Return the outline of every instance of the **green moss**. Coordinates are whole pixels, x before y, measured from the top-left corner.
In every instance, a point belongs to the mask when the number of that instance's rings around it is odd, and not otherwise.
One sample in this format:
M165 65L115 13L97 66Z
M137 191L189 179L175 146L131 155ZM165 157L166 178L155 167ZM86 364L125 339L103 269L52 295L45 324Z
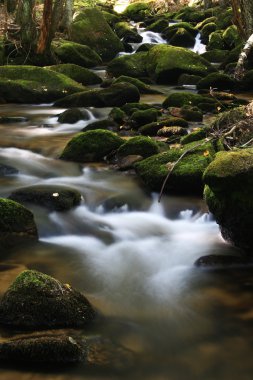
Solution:
M175 33L169 41L170 45L174 46L189 47L193 47L195 44L195 37L189 32L186 29L182 28L178 28Z
M206 48L208 50L212 50L217 49L222 50L226 50L226 46L222 35L222 31L214 31L216 32L212 32L209 36L209 41Z
M188 105L193 106L199 106L200 103L214 104L216 103L214 99L210 97L200 95L188 92L176 92L171 94L167 97L163 103L163 106L167 108L170 107L180 107Z
M204 11L196 9L195 7L187 6L185 6L177 12L177 14L175 17L175 19L182 20L187 22L198 23L202 21L206 18Z
M195 53L189 50L184 48L166 45L157 45L150 49L147 55L147 63L146 67L149 75L158 83L174 83L178 81L179 76L183 73L198 75L206 75L209 71L213 71L213 69L208 61L207 61Z
M105 19L109 25L113 28L116 23L120 22L120 17L115 14L105 11L102 11L102 13Z
M101 57L103 61L107 61L113 58L119 52L124 50L122 42L120 40L113 31L105 19L102 12L95 8L85 8L75 19L71 26L70 32L70 36L72 40L76 42L81 44L86 45L95 50Z
M157 33L160 33L164 31L164 30L168 25L168 21L166 19L162 18L162 19L157 20L147 27L147 29Z
M197 30L202 30L205 25L211 23L215 23L217 22L217 18L216 16L213 16L209 17L197 24L196 27Z
M197 148L192 152L187 153L174 168L166 185L165 192L180 193L186 193L190 194L195 193L200 193L203 189L202 176L205 169L212 160L214 151L213 146L209 143L207 143L202 146ZM195 145L188 145L181 149L170 149L169 151L153 156L135 164L135 168L137 173L143 181L149 188L155 191L160 191L161 187L169 169L170 169L175 161L177 161L184 151L196 145L194 142ZM208 156L203 154L208 151Z
M156 121L160 113L158 110L150 108L151 109L145 110L138 110L134 112L133 113L131 116L131 121L133 121L137 127Z
M188 124L184 119L171 116L165 119L159 120L159 121L147 124L139 128L139 131L142 135L155 136L160 129L167 126L178 126L182 127L187 128Z
M141 136L137 136L128 140L122 145L118 148L117 154L122 157L130 155L139 155L146 158L147 157L151 156L158 153L158 146L155 141L154 141L150 138Z
M57 65L49 66L48 69L65 75L66 76L83 85L90 85L99 84L103 81L102 80L99 76L94 73L86 68L79 66L75 64L61 64Z
M27 103L47 101L51 101L79 91L85 90L85 88L65 75L47 70L39 67L31 66L4 66L0 68L0 83L1 81L0 96L2 97L8 102Z
M150 104L140 103L128 103L121 107L122 111L123 111L129 116L131 116L133 112L135 112L137 110L147 110L151 108Z
M123 21L118 23L115 26L115 32L119 38L126 42L132 42L137 43L142 42L143 38L138 34L137 30L129 25L129 23Z
M123 140L115 134L109 131L105 130L101 130L97 130L84 132L78 134L72 138L64 149L60 157L61 159L80 162L84 162L101 161L107 155L113 151L119 148L119 146L123 144L124 140Z
M198 75L183 74L182 73L178 79L178 84L179 86L186 85L196 85L202 78L202 77Z
M86 110L82 110L78 108L71 108L61 113L58 117L58 121L61 123L66 123L73 124L79 121L80 120L89 120L89 116L90 117L87 111Z
M237 28L235 25L231 25L224 31L222 36L225 43L229 49L234 48L239 44L242 42Z
M0 250L16 245L28 240L37 240L37 229L33 218L33 214L26 208L18 203L8 199L0 198Z
M207 43L209 39L209 35L213 32L216 31L217 27L217 25L213 22L211 22L205 25L204 26L201 31L201 38L204 43Z
M229 52L228 50L224 50L214 49L215 50L211 50L207 51L201 55L204 58L210 62L215 63L220 63L225 61L227 56Z
M131 55L127 55L116 58L111 61L108 65L107 70L110 75L117 77L123 75L136 78L142 78L147 76L146 66L147 52L141 52Z
M137 2L127 6L127 7L123 13L123 15L127 16L130 19L134 21L142 21L145 17L146 16L150 14L150 4L142 2Z
M220 12L217 12L216 17L217 15L217 25L219 29L223 30L229 27L233 22L233 12L231 7L223 9L225 8L220 8Z
M96 66L102 63L100 56L88 46L81 44L73 42L64 42L59 43L61 44L55 47L54 48L54 52L60 60L64 63L70 63L78 65L84 67L88 68Z
M110 112L109 115L109 119L110 119L119 124L123 123L125 121L126 117L127 116L125 112L118 107L114 107Z
M0 303L0 323L12 327L23 329L53 328L58 327L80 327L86 325L94 319L95 313L92 307L88 301L84 296L77 292L68 285L61 284L58 280L39 272L31 270L26 270L19 275L4 295Z
M113 83L121 83L123 82L130 83L137 87L140 93L143 94L154 94L161 93L158 91L153 89L148 85L136 78L129 77L129 76L122 75L116 79Z
M193 142L201 140L206 137L207 137L207 130L203 128L201 128L199 129L194 131L181 138L180 143L183 145Z
M236 80L226 74L218 73L211 73L204 78L199 81L197 85L198 90L199 89L205 89L216 88L219 90L230 90L234 89L237 85L237 84Z
M55 106L62 107L119 107L129 102L138 102L140 98L140 94L137 88L133 85L129 83L116 83L109 87L104 89L96 89L83 92L77 93L55 102Z

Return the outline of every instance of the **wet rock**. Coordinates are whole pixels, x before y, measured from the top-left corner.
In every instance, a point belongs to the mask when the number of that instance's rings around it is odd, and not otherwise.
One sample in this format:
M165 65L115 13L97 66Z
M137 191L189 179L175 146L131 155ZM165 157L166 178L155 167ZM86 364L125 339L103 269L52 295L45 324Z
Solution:
M19 363L27 363L31 364L34 363L57 364L65 364L83 362L86 358L86 349L78 343L75 339L70 336L49 336L34 336L15 339L0 343L0 361L4 362Z
M128 22L120 22L116 24L115 25L115 31L117 35L121 40L122 38L124 42L129 43L138 43L142 42L143 38L143 37L138 34L136 28L131 27Z
M123 56L113 59L108 65L107 70L110 76L111 75L117 77L123 75L136 78L143 78L147 76L146 64L147 56L147 52L143 51L145 52L134 53L136 54Z
M208 256L203 256L198 259L194 264L195 266L205 268L210 268L236 266L244 265L248 263L248 259L242 257L229 255L225 256L215 255L206 255Z
M23 204L30 203L36 204L40 206L48 208L50 210L61 211L65 211L75 207L80 204L81 200L81 194L77 191L73 189L62 186L44 185L34 185L36 186L23 187L12 192L9 198L15 201Z
M176 83L180 75L184 73L196 75L206 75L210 72L215 70L208 61L201 57L197 54L185 48L166 45L157 45L152 48L148 51L146 62L147 60L146 68L149 75L154 80L158 83L165 84L171 84Z
M88 46L81 44L73 42L67 41L61 41L58 45L54 47L54 52L60 60L62 62L67 64L72 63L84 67L89 68L94 67L102 63L100 56Z
M107 22L102 13L99 9L95 8L86 8L79 13L75 18L70 28L70 38L75 42L88 46L96 51L102 59L104 61L108 61L115 57L119 52L124 50L123 45L119 38L113 31Z
M196 75L182 74L178 79L178 84L179 86L188 85L194 86L203 78L200 76Z
M185 135L187 134L187 130L184 128L182 127L172 126L170 127L164 127L158 130L157 135L161 137L181 136Z
M205 105L210 106L210 109L215 110L216 110L217 102L215 99L209 96L205 96L188 92L174 92L176 93L171 93L165 100L163 103L163 107L167 108L170 107L175 107L192 106L196 106L202 109L204 109L199 106L201 105Z
M212 50L217 49L222 50L226 50L226 45L222 35L222 31L213 31L209 36L209 41L206 47L207 50Z
M161 113L156 109L151 108L147 110L138 110L132 113L131 118L131 122L133 123L134 127L139 128L140 126L148 124L156 121L160 115Z
M167 20L164 18L157 20L150 24L146 29L157 33L162 33L168 26L168 20Z
M139 132L143 135L154 136L156 136L158 131L162 128L165 127L172 127L170 126L176 127L174 126L186 128L188 127L188 122L181 118L174 117L170 116L165 119L162 119L156 122L151 123L144 125L143 126L139 128Z
M1 177L17 174L19 171L15 168L11 166L2 164L0 164L0 177Z
M0 198L0 252L8 248L30 241L36 241L38 238L37 228L34 221L33 214L25 207L18 203L8 199Z
M50 70L61 73L69 77L75 81L82 84L83 85L91 85L100 84L103 80L97 75L93 72L84 67L74 64L69 63L65 64L62 64L46 67Z
M123 14L131 20L139 22L137 21L140 21L145 20L151 13L151 8L150 4L143 2L137 2L139 3L135 3L128 5Z
M252 190L253 182L253 148L235 151L225 152L220 152L206 170L203 178L206 185L205 190L205 198L210 211L213 213L216 220L220 227L223 237L242 249L252 254L253 242L252 225L253 215Z
M105 120L99 120L91 123L82 129L83 132L96 130L101 129L105 130L114 131L116 132L118 129L118 124L112 120L108 119L103 119Z
M54 328L63 327L83 327L94 320L96 313L87 299L80 293L73 289L70 285L61 283L57 280L45 274L32 270L26 270L19 275L4 295L0 303L0 324L7 326L11 328L26 329Z
M158 146L156 142L150 138L148 137L141 136L138 136L131 138L128 140L118 148L117 153L118 156L121 157L132 155L138 155L146 158L150 156L158 153Z
M186 29L182 28L178 28L173 35L169 40L169 44L173 46L185 47L194 47L195 43L195 37L189 32Z
M207 137L207 136L209 129L207 128L199 128L181 138L180 143L183 145L188 144L192 142L201 140Z
M127 76L122 75L116 79L113 83L130 83L136 86L141 94L159 94L161 93L157 90L152 89L151 87L138 79Z
M215 151L212 143L203 143L203 145L197 147L183 157L177 165L173 168L174 163L178 160L185 151L196 145L196 143L189 144L180 149L173 148L165 152L155 155L135 164L135 169L137 174L142 180L147 187L155 191L160 191L160 190L169 170L173 169L172 171L164 189L165 193L190 194L201 194L203 190L203 186L202 177L203 173L214 157ZM205 155L204 152L208 152Z
M125 141L119 137L114 133L110 131L98 129L92 131L82 132L73 137L66 146L61 154L60 159L81 162L87 162L100 161L104 159L104 157L120 147Z
M58 121L61 123L66 123L73 124L79 121L80 120L89 120L90 116L87 110L83 110L78 108L72 108L65 111L58 116Z
M129 83L116 83L109 87L104 89L96 89L78 93L73 96L68 96L54 103L54 105L58 107L119 107L127 103L132 102L138 102L140 98L140 93L136 86Z
M235 89L238 85L235 79L234 79L226 74L218 73L211 73L204 78L199 81L197 85L198 90L199 89L207 89L214 88L220 90L231 90Z
M215 49L207 51L201 55L204 58L210 62L215 63L221 63L225 61L229 53L229 51L228 50L224 50Z
M70 94L84 90L84 87L71 79L62 74L47 70L40 67L30 66L4 66L0 68L0 97L4 98L6 102L25 103L36 103L53 101Z
M4 124L15 123L23 123L28 121L29 120L25 117L6 116L2 116L1 118L0 116L0 123Z
M117 163L120 170L126 170L133 169L135 163L140 161L144 158L141 155L133 154L122 157L119 158Z

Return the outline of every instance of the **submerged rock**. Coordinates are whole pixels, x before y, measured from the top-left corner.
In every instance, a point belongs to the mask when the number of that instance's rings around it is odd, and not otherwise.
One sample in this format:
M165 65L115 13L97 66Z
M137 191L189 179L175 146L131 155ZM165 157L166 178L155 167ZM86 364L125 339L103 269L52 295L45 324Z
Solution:
M225 256L217 255L206 255L208 256L203 256L196 260L194 264L195 266L205 268L222 268L230 266L236 266L243 265L247 264L248 260L245 258L237 256L229 255Z
M13 328L24 329L52 328L65 327L81 327L85 326L95 318L96 313L87 299L80 293L73 289L70 285L61 283L57 280L45 274L32 270L26 270L19 275L4 295L0 303L0 324Z
M12 339L6 342L0 343L0 361L4 362L21 363L19 364L26 363L65 364L83 362L86 358L87 354L85 345L80 345L75 339L70 336L58 335L60 336L48 335L42 336L34 336Z
M253 176L253 148L228 152L220 152L212 163L208 167L205 172L203 178L206 185L205 190L205 198L209 208L220 227L223 237L252 255L253 241L253 205L252 198Z
M12 192L9 198L15 201L22 203L33 203L46 208L50 210L61 211L65 211L70 209L80 204L81 200L81 194L77 191L73 189L62 186L44 185L34 185L36 186L23 187Z
M65 111L58 116L58 121L61 123L66 123L73 124L79 121L80 120L89 120L90 116L87 110L83 110L78 108L72 108Z
M8 199L0 198L0 251L10 247L24 243L28 241L36 241L38 238L37 228L34 221L33 214L25 207L18 203Z
M114 133L110 131L98 129L85 132L82 132L73 137L66 146L61 154L60 159L81 162L88 162L99 161L103 160L106 155L119 148L125 141L119 137Z

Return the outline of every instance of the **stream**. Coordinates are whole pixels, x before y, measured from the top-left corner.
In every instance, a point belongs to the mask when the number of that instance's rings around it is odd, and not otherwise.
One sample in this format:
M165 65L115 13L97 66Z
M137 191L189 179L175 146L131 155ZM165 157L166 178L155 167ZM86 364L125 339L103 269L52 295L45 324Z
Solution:
M222 240L217 224L209 216L203 199L191 197L164 196L161 203L157 201L158 195L148 193L137 180L133 173L116 172L102 164L81 165L56 159L72 136L92 121L106 118L110 109L88 108L90 119L73 125L57 123L57 115L65 110L53 108L49 105L0 105L0 115L26 117L27 121L0 125L1 140L0 153L0 164L9 165L17 169L18 173L0 177L0 197L8 197L13 190L24 186L37 184L69 186L79 191L83 198L81 205L68 212L50 212L38 206L29 206L34 214L39 233L39 243L13 249L2 257L2 265L11 264L9 274L5 274L4 265L0 266L2 272L0 293L4 292L20 270L25 267L41 271L71 285L87 295L92 304L99 309L104 317L87 334L93 336L101 336L122 350L113 350L113 357L108 366L88 368L84 364L77 367L48 369L7 367L0 370L0 380L58 380L101 379L194 380L248 380L252 378L253 364L251 355L253 343L252 267L211 270L196 268L193 263L201 256L209 254L237 254L237 250ZM151 95L150 102L161 102L161 95ZM12 333L1 331L2 337ZM129 353L122 358L122 351ZM148 95L141 100L149 101Z

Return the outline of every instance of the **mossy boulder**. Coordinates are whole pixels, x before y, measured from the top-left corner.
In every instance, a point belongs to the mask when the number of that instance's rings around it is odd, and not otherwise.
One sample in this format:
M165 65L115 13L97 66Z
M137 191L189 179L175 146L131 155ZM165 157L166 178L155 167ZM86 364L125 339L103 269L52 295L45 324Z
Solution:
M94 67L102 63L100 56L88 46L86 45L70 41L64 41L54 47L54 52L61 62L66 63L70 63L78 65L83 67L88 68Z
M208 61L201 57L197 54L185 48L165 45L157 45L151 48L147 54L147 64L146 66L149 76L153 79L158 83L171 84L176 83L180 75L184 73L198 75L207 75L211 71L213 71L213 69Z
M201 56L207 60L212 63L221 63L225 61L229 52L228 50L224 50L214 49L215 50L211 50L207 51L201 55Z
M151 108L147 110L138 110L132 113L131 118L131 120L137 128L143 125L150 123L155 122L160 114L160 112L156 109Z
M222 36L225 43L228 48L231 49L235 48L236 46L242 42L237 28L235 25L231 25L224 31Z
M145 19L151 12L151 7L149 3L141 2L137 2L127 6L127 7L123 13L123 15L134 21L141 21Z
M151 108L152 108L150 104L142 103L135 103L131 102L133 103L128 103L121 107L121 110L127 114L129 116L131 116L133 113L134 112L138 110L147 110Z
M162 34L165 39L170 40L172 36L176 33L178 29L183 29L190 33L194 38L196 36L198 32L190 23L186 22L179 22L168 26L163 32Z
M75 64L69 64L62 64L50 66L47 68L50 70L63 74L77 82L83 85L92 85L99 84L103 81L102 80L98 75L91 71L86 68L79 66Z
M136 78L142 78L147 77L146 63L147 57L148 52L140 52L132 55L127 55L116 58L111 61L108 65L107 70L110 75L117 77L123 75Z
M118 124L120 124L124 122L127 116L125 112L120 108L118 107L114 107L110 112L108 116L109 118L109 119Z
M198 106L201 104L209 104L215 108L216 102L213 98L207 96L203 96L201 95L183 91L181 92L176 92L172 93L167 97L163 103L163 107L167 108L169 107L173 107L194 106Z
M189 144L181 149L177 149L173 148L166 152L160 153L135 164L135 169L137 174L142 180L147 187L154 191L160 191L163 183L170 169L172 171L164 189L165 193L190 194L200 194L203 190L202 176L204 171L213 159L215 153L212 143L203 143L203 145L197 147L190 152L189 152L173 167L174 163L178 160L185 151L197 145L197 143Z
M91 123L90 123L82 129L83 132L96 130L100 129L113 131L117 131L118 129L118 123L110 119L104 119L102 120L95 121Z
M0 303L0 324L13 328L24 329L52 328L67 327L83 327L95 319L96 314L93 308L87 299L80 293L73 289L70 285L61 283L54 278L42 273L32 270L26 270L20 274L6 292L3 297Z
M106 155L119 148L125 141L119 137L114 133L110 131L98 129L93 131L82 132L73 137L68 143L61 154L60 159L71 161L82 162L87 162L102 161Z
M226 74L218 73L211 73L204 78L199 81L197 85L198 90L199 89L206 89L215 88L219 90L232 90L236 88L237 84L236 80Z
M108 61L115 57L117 53L124 50L122 42L120 40L111 28L104 17L102 12L96 8L86 8L76 17L71 25L70 30L70 38L75 42L88 46L96 51L102 59L104 61Z
M217 17L215 16L211 16L206 18L205 19L197 24L195 28L197 29L195 30L202 30L205 25L211 23L216 23L217 21Z
M233 24L233 19L234 15L233 11L231 7L226 8L222 7L224 8L219 8L218 12L216 13L217 19L217 25L220 30L223 30L227 28L231 25Z
M161 120L155 122L144 125L137 130L143 135L152 136L156 136L158 131L164 127L178 126L180 127L187 128L188 126L188 122L181 118L171 116Z
M164 18L163 18L155 21L147 27L147 31L148 30L158 33L162 33L168 26L168 20L167 20Z
M178 136L182 136L187 134L187 130L185 128L176 126L171 126L169 127L162 127L162 128L158 130L157 135L161 137L167 137Z
M61 364L65 365L67 364L83 362L87 357L85 347L78 343L73 337L65 335L45 335L37 336L29 336L21 338L14 338L0 343L0 361L7 363L32 364L30 363Z
M253 213L252 188L253 184L253 148L248 149L218 153L214 161L209 165L204 174L203 178L206 185L205 190L205 198L210 211L213 213L216 220L220 227L223 237L244 250L250 255L252 255L253 241L252 227Z
M194 46L195 44L195 37L189 32L186 29L182 28L178 28L171 38L169 40L169 44L173 46L186 47L184 48L188 47L189 48Z
M202 21L206 18L206 15L204 11L196 8L197 7L185 6L178 11L175 17L175 19L193 23L198 23Z
M83 92L77 93L55 102L55 106L62 107L119 107L129 102L138 102L140 98L140 94L137 88L133 85L129 83L117 83L107 88L103 89L96 89Z
M116 23L120 22L121 19L120 16L113 13L109 12L105 10L102 10L103 15L108 24L113 28Z
M198 128L198 129L193 131L185 136L182 137L180 141L181 144L184 145L197 141L201 140L207 137L208 131L208 129L204 128Z
M143 37L138 34L136 29L130 26L129 23L123 21L116 24L115 25L115 32L120 39L123 39L124 42L129 43L138 43L142 42L143 38Z
M2 251L13 246L17 245L31 241L36 241L38 238L37 228L34 221L33 214L25 207L18 203L8 199L0 198L0 251Z
M214 31L216 32L212 32L209 36L209 40L208 43L206 47L207 50L212 50L217 49L222 50L226 50L226 45L222 35L222 31Z
M203 119L203 114L201 110L197 107L191 106L185 105L187 106L184 106L180 109L181 117L186 120L188 121L197 122L201 122Z
M69 94L85 90L85 88L65 75L38 67L32 66L2 66L0 69L0 97L4 99L6 102L21 103L31 103L50 102L63 97Z
M60 123L64 123L73 124L81 120L89 120L90 116L87 110L85 110L77 108L71 108L61 113L58 117L58 122Z
M33 185L35 186L23 187L12 192L8 199L24 204L31 203L36 204L40 206L45 207L50 210L59 211L65 211L70 209L80 204L81 200L81 194L76 190L66 187L62 186L44 185Z
M178 85L181 86L193 86L197 85L197 84L202 78L202 77L198 75L183 74L182 73L178 79Z
M154 94L161 93L158 91L153 89L142 81L136 78L129 77L129 76L122 75L116 79L113 83L130 83L137 87L140 93L143 94Z
M159 148L156 142L150 138L148 137L141 136L137 136L128 140L123 144L121 145L117 151L117 155L121 157L132 155L139 155L145 158L153 155L158 153Z

